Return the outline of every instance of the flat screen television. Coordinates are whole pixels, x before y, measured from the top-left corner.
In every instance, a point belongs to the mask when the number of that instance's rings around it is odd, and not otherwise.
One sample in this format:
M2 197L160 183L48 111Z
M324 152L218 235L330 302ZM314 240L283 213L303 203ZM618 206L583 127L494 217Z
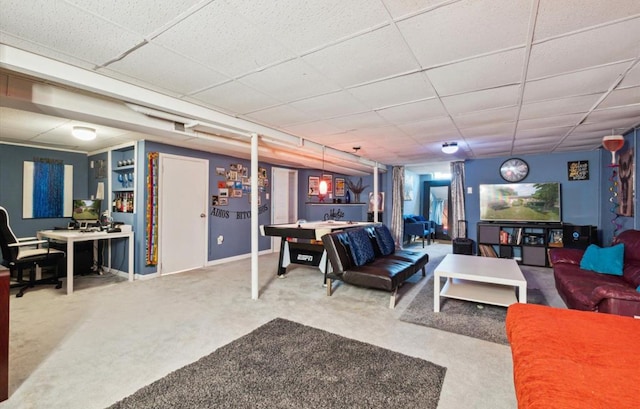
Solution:
M89 224L93 224L99 221L101 210L101 200L79 199L73 199L73 213L72 218L79 224L81 229L86 228Z
M548 182L544 183L523 183L501 184L481 184L479 188L480 210L480 219L484 221L540 222L561 222L561 187L559 182Z

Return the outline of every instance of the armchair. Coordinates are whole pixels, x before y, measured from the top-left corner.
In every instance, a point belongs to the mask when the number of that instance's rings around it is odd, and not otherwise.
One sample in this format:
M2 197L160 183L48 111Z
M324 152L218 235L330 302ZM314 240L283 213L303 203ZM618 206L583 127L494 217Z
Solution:
M434 221L428 220L422 216L416 215L408 215L404 217L404 233L406 238L408 235L408 241L410 244L412 240L417 237L422 238L422 247L424 248L425 239L430 246L431 241L435 239L436 226Z
M0 250L2 254L1 264L9 268L12 275L16 273L17 283L11 287L22 287L15 297L22 297L26 290L38 284L55 284L57 289L62 288L62 283L58 278L58 264L65 256L65 252L47 247L40 247L48 240L37 240L35 237L23 238L18 239L14 234L10 226L8 213L4 207L0 206ZM36 266L52 266L55 270L55 275L50 278L36 280L35 269ZM26 267L29 271L28 281L23 278L23 271Z

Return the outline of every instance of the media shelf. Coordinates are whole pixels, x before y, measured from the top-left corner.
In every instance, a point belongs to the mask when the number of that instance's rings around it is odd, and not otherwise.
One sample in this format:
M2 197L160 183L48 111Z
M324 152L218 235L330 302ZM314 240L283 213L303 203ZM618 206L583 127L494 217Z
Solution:
M477 226L477 240L480 255L491 257L512 258L520 264L549 267L548 249L554 247L562 247L563 235L563 223L513 223L479 222Z
M135 145L128 145L111 150L111 181L112 185L111 192L111 210L113 215L127 213L131 214L135 212L134 200L135 196L136 168L136 152ZM129 220L119 220L117 221L129 222Z

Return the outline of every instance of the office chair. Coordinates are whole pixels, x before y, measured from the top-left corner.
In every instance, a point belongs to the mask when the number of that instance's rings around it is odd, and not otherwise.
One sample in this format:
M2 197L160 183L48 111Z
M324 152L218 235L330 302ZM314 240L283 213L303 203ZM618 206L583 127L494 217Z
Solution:
M4 207L0 206L0 249L2 253L2 260L1 264L9 268L11 274L16 273L17 283L10 286L13 287L22 287L15 297L22 297L26 290L33 287L38 284L55 284L57 289L62 288L62 283L58 278L58 264L65 256L65 252L47 247L40 247L40 245L47 242L47 240L37 240L35 237L23 238L18 239L14 234L10 226L8 213ZM51 278L36 280L35 271L36 266L44 267L47 266L53 266L55 270L55 275ZM28 280L24 280L23 271L26 267L29 271L29 276Z

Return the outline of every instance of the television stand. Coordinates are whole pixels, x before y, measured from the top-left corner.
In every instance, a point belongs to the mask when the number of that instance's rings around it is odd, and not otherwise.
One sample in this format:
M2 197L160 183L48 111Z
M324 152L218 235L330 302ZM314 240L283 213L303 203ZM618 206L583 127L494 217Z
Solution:
M489 257L510 258L516 260L519 264L536 266L549 267L548 248L563 247L563 223L517 222L494 222L478 222L477 227L478 254Z

